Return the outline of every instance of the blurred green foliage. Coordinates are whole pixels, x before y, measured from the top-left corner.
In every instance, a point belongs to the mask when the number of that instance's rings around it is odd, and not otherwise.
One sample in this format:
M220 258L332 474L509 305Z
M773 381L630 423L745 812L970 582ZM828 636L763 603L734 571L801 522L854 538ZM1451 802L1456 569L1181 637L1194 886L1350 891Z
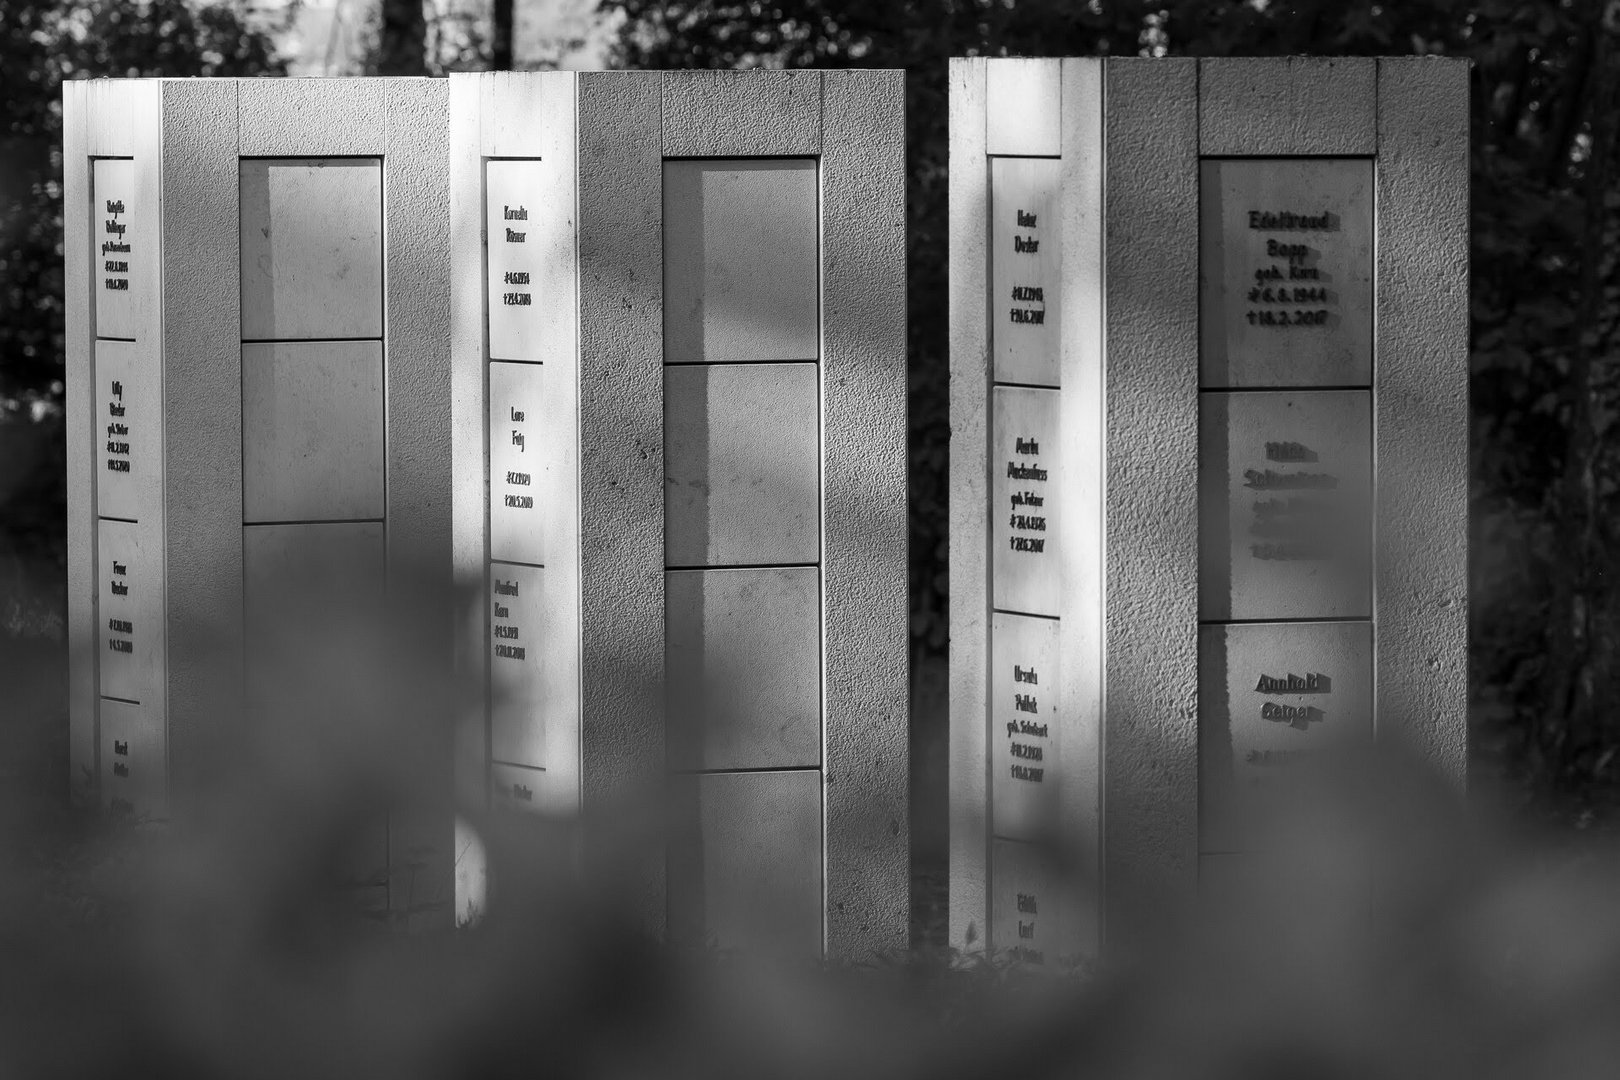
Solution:
M1614 348L1620 301L1615 261L1620 186L1613 184L1620 6L1611 0L1400 0L1153 0L921 0L880 4L859 0L611 0L625 14L619 60L627 66L684 68L881 66L908 71L910 282L912 625L916 653L937 655L945 649L948 416L946 273L947 57L970 55L1453 55L1473 60L1473 602L1476 776L1543 810L1583 823L1599 817L1620 791L1620 711L1610 707L1620 683L1619 537L1620 456L1611 432L1620 409L1620 370Z

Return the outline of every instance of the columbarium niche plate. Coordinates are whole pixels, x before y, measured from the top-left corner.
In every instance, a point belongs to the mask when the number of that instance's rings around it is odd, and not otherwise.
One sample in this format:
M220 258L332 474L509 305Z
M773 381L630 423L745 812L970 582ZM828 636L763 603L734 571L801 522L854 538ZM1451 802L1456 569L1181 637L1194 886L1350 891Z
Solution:
M138 816L162 817L165 813L166 767L164 752L164 725L156 706L148 703L137 704L104 699L100 704L102 798L104 805L117 810L126 810Z
M1206 393L1200 398L1200 620L1207 621L1367 617L1370 613L1370 394L1365 391Z
M557 403L566 396L550 384L563 370L554 365L507 363L489 364L490 553L495 559L543 566L556 556L564 517L570 504L560 487L569 481L567 464L571 457L564 438L570 427L556 413Z
M241 322L244 341L382 337L382 164L375 158L243 158L240 163Z
M991 943L995 950L1021 962L1035 964L1051 964L1056 960L1055 947L1060 940L1058 922L1061 905L1049 850L1042 847L1010 840L996 839L992 844L991 865L992 884L990 898L992 926Z
M668 756L676 769L784 768L821 764L820 572L813 567L672 571L666 574L666 668L669 685Z
M568 633L556 625L556 612L562 608L562 598L547 592L558 588L561 576L557 571L497 562L489 567L489 625L491 728L491 755L497 762L568 772L567 761L577 747L578 715L578 678Z
M819 770L693 774L674 778L678 805L684 806L683 833L672 840L669 870L670 935L679 942L820 956L823 935L822 822L822 784Z
M100 695L140 702L155 700L161 685L161 658L158 647L162 618L160 587L161 555L156 541L157 531L153 525L100 519L97 549L100 633Z
M993 389L991 449L992 484L990 514L993 536L993 605L996 610L1057 616L1060 602L1055 508L1051 502L1057 465L1059 396L1055 390L997 387Z
M667 160L664 164L664 359L670 363L713 363L758 361L813 360L819 356L819 197L817 163L813 158Z
M1372 734L1372 624L1360 621L1337 623L1270 623L1204 626L1200 630L1199 720L1201 849L1206 852L1251 851L1266 829L1287 824L1289 800L1308 793L1313 766L1329 765L1325 752L1368 741Z
M546 259L545 233L537 228L542 207L540 195L545 189L545 175L541 161L486 161L485 207L487 244L489 356L496 360L539 361L544 338L543 313L550 298L542 290Z
M559 773L551 770L515 766L497 762L490 765L490 786L493 805L500 810L545 814L567 814L574 810L576 805L571 786L564 783Z
M820 554L820 420L817 364L673 365L665 369L665 555L668 567L759 565L817 562Z
M994 832L998 836L1024 840L1050 839L1057 826L1058 763L1060 716L1058 704L1059 622L1055 619L995 613L992 630L992 700L991 733L995 748L992 778Z
M145 240L141 230L145 217L144 208L137 205L135 162L131 159L97 159L92 162L93 222L92 278L95 298L95 336L103 338L135 339L137 335L137 303L146 286L135 268Z
M248 523L380 519L385 507L383 349L381 341L244 344L242 353L243 512Z
M144 343L99 340L94 343L97 395L95 416L98 464L96 485L98 513L104 517L134 520L157 513L160 496L158 421L160 407L155 365L146 362L141 350L151 348Z
M1205 387L1365 386L1372 382L1373 166L1371 159L1212 159L1201 162L1200 229L1201 301L1201 379Z
M1059 159L996 158L991 161L992 225L992 299L994 379L998 382L1055 387L1059 385L1061 252L1057 210L1061 179Z

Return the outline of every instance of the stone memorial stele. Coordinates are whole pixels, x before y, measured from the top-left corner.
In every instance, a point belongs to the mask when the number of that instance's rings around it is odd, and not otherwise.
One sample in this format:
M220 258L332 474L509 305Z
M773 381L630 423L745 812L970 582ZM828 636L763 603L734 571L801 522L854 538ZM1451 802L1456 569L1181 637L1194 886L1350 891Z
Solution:
M667 852L645 868L640 896L616 897L671 940L844 956L906 946L908 929L905 258L903 75L879 71L457 73L450 81L454 561L457 582L478 599L459 630L458 667L477 707L457 727L458 789L468 802L569 817L670 797Z
M67 472L72 787L76 797L161 821L200 783L210 741L239 710L289 675L270 661L329 617L375 601L402 574L449 577L449 298L448 85L428 79L117 79L67 82L64 92ZM362 903L375 910L449 910L451 822L409 823L382 823L358 845ZM453 644L447 627L440 648L448 678ZM405 890L390 870L417 865ZM275 725L278 696L257 701ZM308 608L280 603L291 595L314 601ZM332 658L294 656L296 665Z
M1158 907L1243 864L1301 772L1290 767L1385 733L1403 740L1459 785L1465 778L1468 304L1468 64L1446 59L953 59L950 74L951 555L951 852L949 940L1042 963L1096 952Z

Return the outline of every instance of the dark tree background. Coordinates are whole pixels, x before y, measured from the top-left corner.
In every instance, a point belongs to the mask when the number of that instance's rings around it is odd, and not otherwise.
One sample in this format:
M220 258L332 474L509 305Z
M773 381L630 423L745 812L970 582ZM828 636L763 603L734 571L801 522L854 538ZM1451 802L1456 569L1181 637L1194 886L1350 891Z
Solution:
M947 420L946 291L946 61L956 55L1449 54L1473 60L1473 724L1479 778L1498 778L1527 805L1581 824L1608 820L1620 802L1619 566L1620 446L1613 433L1620 410L1620 272L1620 169L1620 3L1615 0L1399 0L1161 0L1152 4L1119 0L780 0L604 0L625 17L616 62L636 67L874 66L908 71L913 643L919 660L944 653ZM271 31L235 6L174 0L0 0L0 558L62 558L60 81L101 75L279 74ZM502 0L490 43L470 36L449 64L414 0L384 0L369 68L403 71L510 64L510 1Z

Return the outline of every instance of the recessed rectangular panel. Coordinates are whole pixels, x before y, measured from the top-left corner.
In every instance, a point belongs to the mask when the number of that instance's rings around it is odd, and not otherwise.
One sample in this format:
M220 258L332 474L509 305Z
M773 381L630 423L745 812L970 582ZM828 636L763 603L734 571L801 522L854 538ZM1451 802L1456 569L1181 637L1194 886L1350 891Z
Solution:
M98 340L94 343L96 390L95 434L97 439L97 510L101 516L134 520L157 516L160 509L162 448L160 433L160 388L157 367L146 343Z
M782 772L717 773L676 778L676 795L682 813L670 851L669 894L671 937L681 942L819 957L823 942L822 783L819 769Z
M1371 611L1370 546L1371 421L1369 392L1363 391L1205 393L1200 399L1200 619L1206 621L1366 617Z
M139 336L137 304L153 283L142 280L135 264L143 254L149 226L147 208L138 205L135 162L131 159L97 159L92 161L92 240L91 277L95 300L95 333L96 337L134 339Z
M162 673L161 637L163 632L162 557L158 531L154 523L136 523L102 519L97 524L97 543L100 694L140 702L156 701L160 697Z
M556 557L557 547L572 525L563 516L571 512L564 485L575 482L565 467L570 457L563 442L572 426L557 410L567 396L551 380L562 377L562 369L550 364L490 363L489 368L489 447L490 553L496 559L542 565Z
M258 703L291 710L309 705L324 709L337 692L352 693L353 680L367 677L390 658L380 648L387 638L383 605L386 554L384 525L380 522L251 525L243 529L243 574L246 672L249 694Z
M1062 270L1058 211L1061 187L1061 160L1036 158L993 158L991 162L992 340L994 352L994 381L1054 387L1060 383L1061 274Z
M821 662L820 571L815 567L753 569L668 571L665 592L668 756L672 767L682 769L775 768L821 764Z
M328 521L382 518L385 513L383 347L380 341L322 342L243 344L242 350L243 514L247 522Z
M1055 390L997 387L992 391L991 450L992 604L998 610L1057 616L1061 599L1059 565L1055 548L1057 519L1052 501L1057 469L1059 394Z
M577 809L577 797L571 785L561 780L557 774L544 769L523 767L496 762L490 765L490 788L493 806L497 809L527 813L552 814L571 814Z
M813 360L819 356L819 195L816 159L671 159L664 163L663 212L664 346L667 363L694 363Z
M570 763L578 755L580 694L575 645L576 629L559 618L561 575L556 571L492 561L489 568L489 615L491 755L496 762L556 770L563 780L576 775Z
M1200 630L1199 681L1200 809L1201 851L1234 852L1253 850L1263 830L1289 814L1287 799L1300 797L1309 772L1298 766L1316 764L1330 750L1367 742L1372 736L1373 667L1371 623L1358 621L1338 623L1271 623L1203 626Z
M138 818L160 819L166 816L166 742L162 711L156 702L132 703L103 699L99 703L102 778L101 789L103 805L118 812L127 812Z
M665 558L667 566L750 565L816 562L820 552L820 419L817 364L771 364L767 365L696 365L665 368L664 387Z
M992 628L991 716L993 831L996 836L1025 840L1051 840L1058 827L1060 701L1058 619L995 613Z
M1037 845L1011 840L997 839L992 842L990 899L991 911L990 946L998 953L1023 963L1049 965L1056 964L1062 903L1059 896L1052 851Z
M382 337L382 168L376 158L244 158L240 160L241 319L243 340L374 338Z
M1372 368L1373 166L1371 159L1226 159L1201 162L1200 261L1201 383L1206 387L1369 386Z
M544 330L543 305L561 299L544 292L547 255L544 231L537 228L539 215L544 212L545 171L540 161L497 160L485 162L485 218L489 354L492 359L539 361Z

